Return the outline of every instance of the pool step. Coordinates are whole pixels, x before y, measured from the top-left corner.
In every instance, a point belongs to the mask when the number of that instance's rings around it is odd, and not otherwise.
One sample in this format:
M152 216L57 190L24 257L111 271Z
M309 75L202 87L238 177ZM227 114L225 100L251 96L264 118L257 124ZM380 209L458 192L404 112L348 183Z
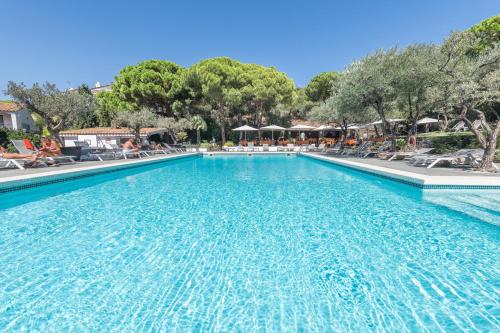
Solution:
M425 195L424 200L440 205L461 213L481 220L496 225L500 225L500 213L498 209L500 206L500 202L487 194L456 194L458 193L450 194L441 194L437 193L435 194Z

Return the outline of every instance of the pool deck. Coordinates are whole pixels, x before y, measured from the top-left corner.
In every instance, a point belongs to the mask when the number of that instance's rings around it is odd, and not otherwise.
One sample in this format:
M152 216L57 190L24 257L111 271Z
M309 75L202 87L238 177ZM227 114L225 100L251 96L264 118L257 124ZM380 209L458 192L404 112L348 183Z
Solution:
M373 158L369 158L337 157L327 156L317 153L300 153L301 155L365 172L413 184L422 187L461 187L500 188L500 173L494 173L480 172L459 168L446 168L438 167L429 169L424 167L417 167L409 165L406 161L390 161Z
M74 164L66 164L55 167L34 168L30 168L22 170L18 169L0 169L0 185L7 186L12 183L16 183L22 181L34 181L47 179L57 177L71 177L72 175L84 173L99 173L114 170L122 170L128 168L144 165L158 163L167 160L171 160L191 156L196 156L200 153L177 153L166 155L158 155L151 157L132 159L128 159L97 161L78 162Z

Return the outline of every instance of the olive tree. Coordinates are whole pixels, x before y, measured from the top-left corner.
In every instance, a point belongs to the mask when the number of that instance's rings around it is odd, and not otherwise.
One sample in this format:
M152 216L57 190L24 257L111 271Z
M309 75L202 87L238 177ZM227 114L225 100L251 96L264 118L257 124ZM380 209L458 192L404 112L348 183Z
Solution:
M173 117L159 117L157 122L157 126L161 128L165 128L169 136L174 144L177 144L178 139L178 135L185 130L191 128L191 124L189 120L185 119L186 118L177 119Z
M49 132L53 138L60 142L60 131L72 126L80 120L83 114L92 113L96 105L94 97L91 94L85 93L80 90L72 90L62 91L57 88L55 84L47 82L42 85L37 83L33 84L31 88L26 87L23 83L17 83L9 81L5 93L11 96L15 101L24 106L33 113L42 118Z
M393 48L386 51L380 50L372 54L367 56L360 61L352 63L348 68L344 84L349 87L350 95L364 106L373 108L376 112L381 121L383 136L389 134L393 137L393 127L391 127L387 119L394 115L395 107L394 109L395 92L391 82L394 76L396 58L397 58L397 48Z
M341 130L344 139L342 143L342 149L345 144L350 124L355 123L372 121L374 115L372 109L364 105L362 101L358 97L358 88L352 85L349 76L351 74L348 68L332 86L332 96L312 109L309 113L308 119L327 123L334 122L338 124Z
M125 127L129 129L133 134L138 142L140 141L140 129L142 128L156 126L158 121L157 115L150 109L146 108L141 109L132 111L124 111L118 112L112 122L114 126L121 127Z
M405 118L407 126L407 140L416 133L417 121L423 116L434 112L437 104L434 99L433 88L438 84L438 72L436 67L431 65L436 59L439 49L432 45L410 45L395 57L393 74L389 83L391 85L396 97L396 104L401 116Z
M440 50L440 59L438 63L438 69L443 78L442 84L447 90L449 95L448 99L456 112L456 116L464 121L477 138L484 152L480 166L480 170L492 170L494 157L500 128L500 113L499 109L500 97L500 47L499 43L478 53L469 51L479 44L478 37L469 31L461 33L453 33L443 44ZM479 122L480 126L474 126L475 119Z

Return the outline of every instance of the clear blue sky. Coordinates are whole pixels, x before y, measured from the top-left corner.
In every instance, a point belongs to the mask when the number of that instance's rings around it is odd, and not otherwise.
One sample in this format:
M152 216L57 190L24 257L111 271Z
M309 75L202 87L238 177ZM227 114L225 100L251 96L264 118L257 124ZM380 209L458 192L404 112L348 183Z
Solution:
M147 59L167 59L186 67L202 59L219 56L229 56L241 61L273 66L287 73L299 86L303 86L315 75L324 71L341 70L351 61L382 47L403 46L413 42L440 42L450 31L465 29L487 17L500 13L500 0L404 0L286 1L215 1L42 1L4 0L0 5L0 29L2 33L0 53L0 99L9 79L28 83L48 81L57 83L60 88L74 87L82 83L93 85L97 81L108 84L122 67Z

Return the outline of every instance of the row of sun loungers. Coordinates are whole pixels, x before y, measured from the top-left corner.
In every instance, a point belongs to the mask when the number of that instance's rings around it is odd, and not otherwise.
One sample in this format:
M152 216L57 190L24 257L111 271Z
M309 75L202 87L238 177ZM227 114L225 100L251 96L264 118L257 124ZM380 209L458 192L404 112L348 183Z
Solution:
M462 149L450 154L430 154L434 148L421 148L413 151L401 152L386 152L390 149L392 142L384 142L378 149L374 150L370 149L371 143L367 142L356 148L352 148L342 149L340 142L338 144L321 152L326 155L335 155L339 156L367 158L376 156L389 161L402 160L407 160L409 164L418 167L423 167L432 168L441 165L464 167L475 167L479 166L484 151L481 149ZM499 168L494 164L495 170Z
M124 149L115 144L104 143L104 149L92 148L86 143L81 142L77 144L82 150L82 154L79 160L97 160L102 161L107 160L120 159L139 158L148 157L160 154L169 154L186 152L186 149L182 147L174 147L164 143L160 149L147 149L136 152ZM62 155L60 156L54 156L38 158L36 162L36 167L46 167L50 164L74 164L78 158L75 156ZM23 170L28 167L34 166L33 162L27 159L12 159L0 158L0 168L15 168ZM24 140L10 140L19 154L31 155L35 152L25 147Z

